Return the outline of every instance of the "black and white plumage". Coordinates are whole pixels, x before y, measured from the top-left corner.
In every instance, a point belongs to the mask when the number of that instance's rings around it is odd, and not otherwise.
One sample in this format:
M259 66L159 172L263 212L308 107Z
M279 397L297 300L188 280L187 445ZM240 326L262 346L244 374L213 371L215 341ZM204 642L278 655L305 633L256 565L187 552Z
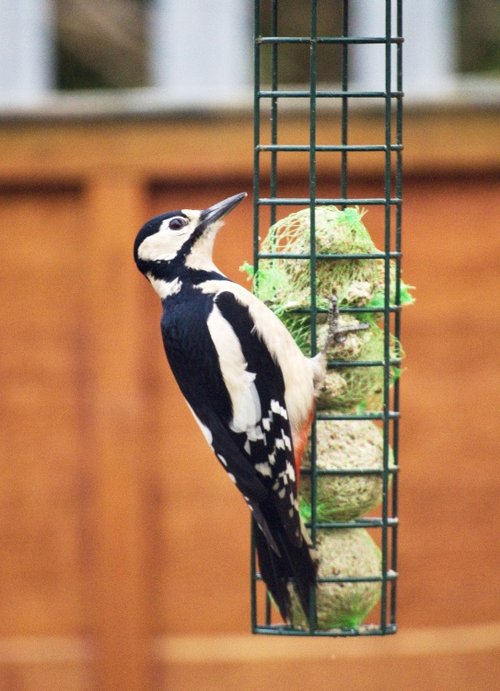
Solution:
M212 261L213 244L223 216L247 195L238 194L202 211L184 209L157 216L143 226L135 240L134 255L139 270L147 277L162 300L163 308L161 328L165 350L172 371L208 443L251 509L258 528L255 532L261 574L283 617L290 620L290 598L289 583L293 584L307 614L310 589L316 583L316 567L307 533L302 526L298 510L296 451L304 448L313 409L315 384L325 373L324 355L309 360L301 352L280 320L254 295L222 274Z

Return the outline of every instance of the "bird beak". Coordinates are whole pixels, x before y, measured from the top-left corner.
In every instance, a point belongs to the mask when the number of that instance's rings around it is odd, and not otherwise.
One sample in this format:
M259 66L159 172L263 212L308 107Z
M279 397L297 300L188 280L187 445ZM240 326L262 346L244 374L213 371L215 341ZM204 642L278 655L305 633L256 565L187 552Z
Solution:
M221 218L231 211L235 206L247 196L247 192L243 192L225 199L202 211L200 219L206 226Z

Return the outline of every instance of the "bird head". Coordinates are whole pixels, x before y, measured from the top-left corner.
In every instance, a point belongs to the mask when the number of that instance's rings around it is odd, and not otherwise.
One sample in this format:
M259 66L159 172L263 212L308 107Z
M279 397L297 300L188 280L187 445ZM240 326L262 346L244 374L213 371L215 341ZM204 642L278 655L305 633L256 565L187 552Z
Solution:
M222 223L222 218L246 197L247 193L241 193L225 199L203 210L182 209L165 213L155 217L146 222L137 235L134 245L134 256L138 269L154 283L155 280L170 280L187 269L211 271L216 270L212 258L213 246L216 234Z

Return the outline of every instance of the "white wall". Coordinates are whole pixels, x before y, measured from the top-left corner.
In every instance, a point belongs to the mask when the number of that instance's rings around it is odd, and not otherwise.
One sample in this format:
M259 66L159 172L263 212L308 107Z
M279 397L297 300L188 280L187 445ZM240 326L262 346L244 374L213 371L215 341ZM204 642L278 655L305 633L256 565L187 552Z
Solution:
M0 0L0 103L12 105L30 103L35 101L50 90L54 82L53 3L49 0Z
M455 57L454 53L455 35L455 0L403 0L403 79L405 94L410 97L426 98L445 93L454 83ZM362 45L352 49L352 79L357 89L383 90L385 82L385 63L384 46L374 46ZM351 34L359 36L385 36L385 12L386 0L351 0L349 4L351 21ZM396 35L395 11L396 0L392 1L392 35Z
M215 105L237 100L251 93L252 73L252 0L152 0L149 25L151 86L159 88L166 105ZM54 55L55 13L53 0L0 0L0 104L16 105L35 104L52 89L55 79ZM404 16L404 90L409 97L426 98L444 95L454 84L455 0L403 0ZM384 72L384 46L352 46L350 64L351 88L383 90L385 85ZM385 35L385 0L349 0L351 33L360 36Z
M168 89L168 97L173 101L194 101L202 103L232 99L250 87L252 70L252 2L245 0L154 0L151 21L151 59L152 85Z

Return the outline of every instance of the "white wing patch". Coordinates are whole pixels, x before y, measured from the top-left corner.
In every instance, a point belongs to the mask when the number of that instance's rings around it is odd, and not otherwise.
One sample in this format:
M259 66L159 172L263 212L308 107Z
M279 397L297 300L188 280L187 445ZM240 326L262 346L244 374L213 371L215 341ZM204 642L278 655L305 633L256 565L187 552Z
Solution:
M255 465L255 470L259 473L264 476L267 476L272 478L272 473L271 466L266 462L260 462Z
M273 413L281 415L286 421L288 418L287 412L285 408L280 405L279 401L272 399L271 402L271 410Z
M209 332L218 354L222 375L232 403L233 417L230 426L235 433L246 433L250 441L256 441L263 438L263 431L259 424L262 414L259 396L254 382L256 375L247 370L247 364L242 351L240 343L231 325L223 316L216 304L207 320Z
M178 277L171 281L167 281L160 279L155 278L152 274L148 273L147 276L157 294L159 295L162 300L168 297L179 293L182 287L182 284Z
M285 382L285 409L276 400L272 412L289 419L294 438L298 435L309 418L311 411L311 402L314 396L314 376L319 364L305 357L284 325L274 313L254 295L238 284L229 281L217 280L209 280L200 285L199 289L205 293L215 295L220 292L231 292L240 304L248 308L258 334L268 349L274 359L280 366ZM264 429L266 424L263 420Z

